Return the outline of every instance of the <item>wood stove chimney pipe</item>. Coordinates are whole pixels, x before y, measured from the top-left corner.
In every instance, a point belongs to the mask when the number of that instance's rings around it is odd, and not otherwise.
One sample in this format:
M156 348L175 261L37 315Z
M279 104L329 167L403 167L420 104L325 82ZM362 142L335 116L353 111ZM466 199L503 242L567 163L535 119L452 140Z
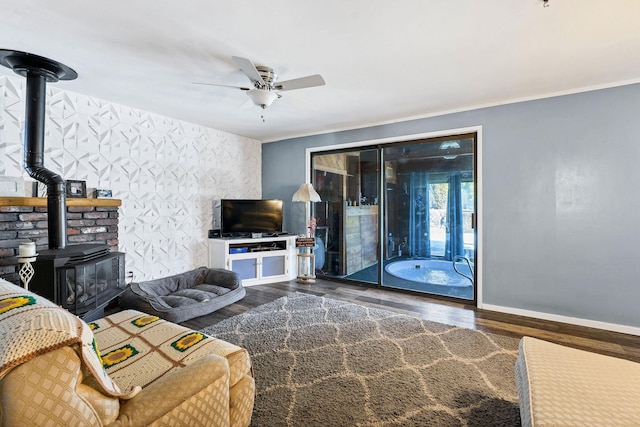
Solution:
M0 64L12 69L16 73L27 78L26 93L25 122L24 139L24 167L31 177L47 185L48 233L49 249L64 249L66 245L66 192L64 179L59 175L44 167L44 146L46 95L46 83L61 80L71 80L77 78L77 73L67 66L46 58L23 52L8 50L0 50Z

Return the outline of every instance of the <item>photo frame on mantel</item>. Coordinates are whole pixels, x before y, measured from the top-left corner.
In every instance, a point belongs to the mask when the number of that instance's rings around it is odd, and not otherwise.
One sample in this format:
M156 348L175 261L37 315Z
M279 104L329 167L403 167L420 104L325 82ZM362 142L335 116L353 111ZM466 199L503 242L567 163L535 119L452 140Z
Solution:
M70 198L86 198L87 196L86 181L68 180L66 182L66 196Z

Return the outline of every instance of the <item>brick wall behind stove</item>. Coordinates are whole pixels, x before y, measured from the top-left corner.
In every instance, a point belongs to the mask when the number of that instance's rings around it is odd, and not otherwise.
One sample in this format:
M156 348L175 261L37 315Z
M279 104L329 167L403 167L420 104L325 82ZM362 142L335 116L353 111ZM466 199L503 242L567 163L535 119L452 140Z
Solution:
M18 271L19 267L17 260L19 242L30 240L36 243L37 251L48 249L48 232L47 207L0 207L0 277L16 284L20 282ZM118 251L118 207L67 207L67 245L91 243L108 245L111 251Z

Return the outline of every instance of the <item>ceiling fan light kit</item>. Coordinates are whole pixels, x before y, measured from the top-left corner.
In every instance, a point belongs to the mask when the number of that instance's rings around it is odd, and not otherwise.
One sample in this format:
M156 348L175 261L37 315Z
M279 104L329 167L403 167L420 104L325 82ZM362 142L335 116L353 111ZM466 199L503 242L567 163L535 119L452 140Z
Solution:
M278 98L277 94L269 90L263 89L252 89L247 92L247 94L255 105L265 109L271 105L274 100Z

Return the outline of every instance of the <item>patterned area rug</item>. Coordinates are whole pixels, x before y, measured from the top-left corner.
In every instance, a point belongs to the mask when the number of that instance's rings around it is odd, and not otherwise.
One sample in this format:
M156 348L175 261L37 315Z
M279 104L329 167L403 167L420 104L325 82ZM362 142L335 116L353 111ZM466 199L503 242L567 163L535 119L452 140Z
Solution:
M257 393L252 422L255 426L520 426L520 420L514 373L518 339L460 328L340 301L299 293L295 293L205 328L203 332L247 348L253 360L257 387Z

